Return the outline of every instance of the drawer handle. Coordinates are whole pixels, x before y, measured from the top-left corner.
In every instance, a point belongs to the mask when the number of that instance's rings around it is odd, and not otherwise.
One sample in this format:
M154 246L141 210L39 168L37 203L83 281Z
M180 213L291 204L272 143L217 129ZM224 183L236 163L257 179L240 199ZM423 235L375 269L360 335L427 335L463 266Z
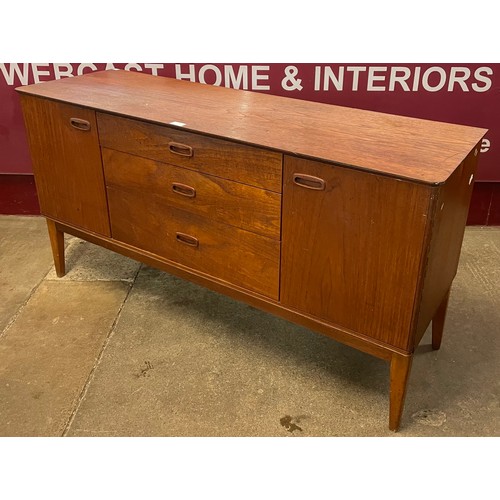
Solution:
M70 118L70 125L75 128L82 131L88 131L92 128L89 121L77 118Z
M172 186L172 191L178 194L189 198L193 198L196 196L196 192L195 188L192 187L184 184L178 183L173 183Z
M178 155L188 157L192 157L193 155L193 148L190 146L183 144L174 142L170 142L168 145L169 149L170 152Z
M185 244L192 247L198 247L199 243L198 239L190 235L184 233L178 232L176 234L176 240L181 243Z
M325 190L326 184L325 180L320 178L305 174L295 173L293 176L293 182L298 185L305 188L315 190Z

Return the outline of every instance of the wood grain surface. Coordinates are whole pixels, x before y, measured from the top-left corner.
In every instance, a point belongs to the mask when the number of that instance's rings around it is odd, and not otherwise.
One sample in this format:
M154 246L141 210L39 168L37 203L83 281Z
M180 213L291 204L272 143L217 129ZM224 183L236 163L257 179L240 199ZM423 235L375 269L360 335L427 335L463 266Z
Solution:
M408 349L423 254L431 187L326 164L285 156L283 204L281 301L286 306L291 307L402 349ZM325 190L308 189L293 183L296 172L325 180Z
M55 270L57 277L63 277L65 274L65 250L64 233L58 230L55 222L51 219L46 219L53 257Z
M155 196L164 202L174 207L208 217L213 220L231 225L279 240L281 235L281 195L277 193L179 167L103 148L102 153L107 186L138 190L151 196Z
M432 184L444 182L472 148L487 133L485 129L418 119L263 94L255 92L236 90L132 72L111 70L93 73L66 79L17 88L20 93L37 95L65 102L70 102L108 112L162 124L181 122L185 124L184 129L269 148L301 156L331 161L341 164Z
M486 130L246 92L123 71L108 71L20 88L42 211L46 214L58 276L64 273L63 231L158 267L305 326L391 362L390 429L399 428L413 352L429 322L433 319L433 348L440 347L448 293L457 267L479 144Z
M208 219L176 208L147 193L135 190L126 190L108 187L108 196L113 239L120 241L220 279L240 286L277 300L279 292L280 242L275 240ZM198 241L196 248L187 244L177 238L178 232Z
M32 157L36 185L42 214L103 235L110 235L108 212L95 114L93 110L72 105L52 102L46 99L22 96L23 113L26 125L28 141ZM82 120L89 124L90 130L79 130L70 124L71 119Z
M436 188L436 198L430 218L432 226L425 269L423 273L424 278L415 336L413 343L417 346L438 309L449 292L452 283L457 271L469 205L473 187L473 180L477 165L477 156L474 148L463 162L459 166L445 184Z
M399 427L403 410L412 363L413 359L413 355L401 356L403 355L393 354L390 365L390 401L389 424L389 429L393 431L397 431Z
M282 154L264 149L243 145L229 141L221 140L172 128L114 116L107 114L97 113L101 145L105 147L199 171L281 193L282 185ZM175 152L179 150L181 154L172 152L168 145L173 143ZM188 156L182 155L183 149L191 154Z
M356 332L320 320L307 314L284 306L276 300L235 284L224 281L216 277L172 261L158 255L117 240L86 231L55 221L58 230L78 237L116 252L167 272L233 298L265 311L279 316L317 332L326 335L335 340L362 351L390 362L394 354L405 354L404 351Z

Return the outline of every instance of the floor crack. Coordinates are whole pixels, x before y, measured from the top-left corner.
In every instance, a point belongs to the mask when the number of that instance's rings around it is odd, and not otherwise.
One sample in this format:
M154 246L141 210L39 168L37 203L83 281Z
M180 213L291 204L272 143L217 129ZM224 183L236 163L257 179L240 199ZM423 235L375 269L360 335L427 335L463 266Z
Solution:
M116 326L120 318L123 308L128 300L130 294L140 271L143 268L141 263L133 279L129 284L129 287L126 295L120 307L110 328L107 336L99 353L78 397L71 414L63 430L62 437L66 437L85 397L89 387L94 377L96 371L101 361L105 351L115 331Z
M28 303L49 274L53 268L53 265L51 265L47 272L43 276L39 281L31 290L26 298L18 308L6 325L0 333L0 340L6 335L8 330L10 329L17 319L21 314Z

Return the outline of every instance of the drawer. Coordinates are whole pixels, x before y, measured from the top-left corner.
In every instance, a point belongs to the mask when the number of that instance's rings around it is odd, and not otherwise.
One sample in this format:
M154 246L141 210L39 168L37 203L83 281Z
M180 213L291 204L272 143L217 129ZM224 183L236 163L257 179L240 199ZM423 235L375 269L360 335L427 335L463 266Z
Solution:
M281 192L282 180L282 154L272 151L184 131L177 128L159 125L103 113L97 113L101 146L147 158L199 171L276 192Z
M108 190L108 199L110 210L110 218L113 238L211 276L269 297L278 301L279 285L280 242L266 237L211 220L170 206L156 197L150 196L137 190L124 190L110 186Z
M280 194L183 168L143 158L109 149L103 147L102 155L107 186L125 189L137 189L150 196L158 196L161 200L172 206L275 239L280 239L280 221L281 199Z

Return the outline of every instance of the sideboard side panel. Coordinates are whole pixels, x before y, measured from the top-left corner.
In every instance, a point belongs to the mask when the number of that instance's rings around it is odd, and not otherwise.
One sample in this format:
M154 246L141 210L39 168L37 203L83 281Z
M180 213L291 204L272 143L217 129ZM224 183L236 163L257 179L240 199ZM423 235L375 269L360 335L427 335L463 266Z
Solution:
M433 223L428 258L426 268L414 342L414 346L417 346L435 314L450 288L457 271L473 185L473 177L476 171L478 155L475 155L475 151L479 151L479 143L454 172L445 184L435 188L438 192L434 210Z

